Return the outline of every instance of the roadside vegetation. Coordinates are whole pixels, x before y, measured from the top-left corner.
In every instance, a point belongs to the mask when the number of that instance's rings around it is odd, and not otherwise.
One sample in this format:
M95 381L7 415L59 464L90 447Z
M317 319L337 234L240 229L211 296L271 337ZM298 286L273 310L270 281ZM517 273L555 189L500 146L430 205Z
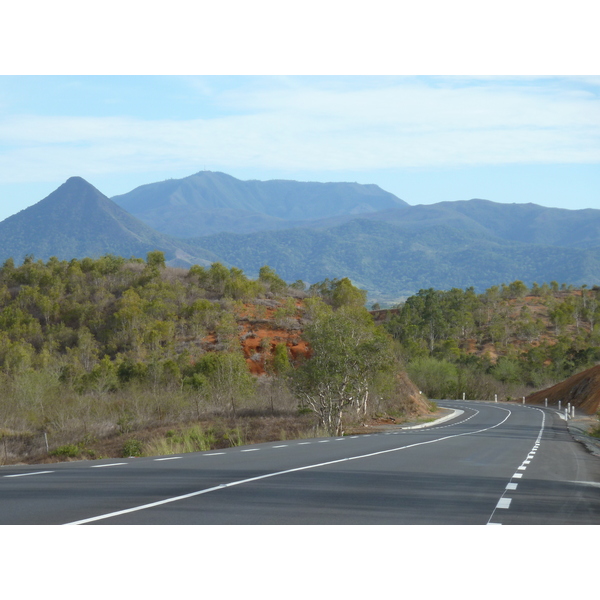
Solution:
M396 309L377 313L378 320L398 343L402 360L410 377L424 393L433 398L461 398L463 393L469 398L511 400L550 386L600 362L600 288L583 286L578 289L554 281L529 287L519 280L487 289L484 294L476 294L472 288L441 291L432 289L422 290Z
M62 261L52 257L46 262L29 257L19 267L9 258L0 269L0 463L148 455L228 447L246 443L338 433L375 415L394 415L399 419L413 409L409 397L414 391L401 375L393 341L364 308L365 293L353 286L348 279L323 281L308 288L300 281L288 286L268 265L261 268L257 280L248 279L241 270L214 263L209 267L193 266L189 270L166 267L163 252L150 252L145 260L109 256ZM258 328L269 328L271 337L260 337ZM248 357L249 342L256 343Z

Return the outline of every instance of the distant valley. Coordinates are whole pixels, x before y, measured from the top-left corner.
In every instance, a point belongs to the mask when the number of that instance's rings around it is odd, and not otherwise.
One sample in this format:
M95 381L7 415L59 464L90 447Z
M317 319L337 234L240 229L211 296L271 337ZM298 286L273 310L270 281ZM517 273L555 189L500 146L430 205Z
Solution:
M145 185L110 199L80 177L73 177L43 200L0 223L0 260L12 257L19 264L27 254L46 261L52 255L64 260L109 254L144 257L149 250L162 250L170 265L185 267L217 261L240 268L250 276L256 276L261 266L267 264L289 283L300 279L307 283L346 277L369 292L369 301L391 305L423 288L442 289L474 287L477 291L519 279L527 284L554 281L577 285L600 285L600 210L590 209L573 211L543 207L535 204L503 204L478 199L412 206L375 185L282 181L241 181L223 173L203 171L189 177Z

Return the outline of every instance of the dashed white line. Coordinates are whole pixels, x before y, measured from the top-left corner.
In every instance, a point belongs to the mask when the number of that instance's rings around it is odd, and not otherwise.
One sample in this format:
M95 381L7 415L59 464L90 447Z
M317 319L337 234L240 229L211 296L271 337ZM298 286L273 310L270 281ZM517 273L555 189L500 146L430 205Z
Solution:
M272 448L281 448L288 447L288 445L286 444L282 444L284 445L280 445L272 446Z
M157 458L153 460L155 461L163 461L174 460L182 458L183 457L177 456L173 456L175 457L171 457Z
M523 474L521 473L516 473L511 477L516 478L522 478L523 476Z
M33 472L7 475L2 476L6 478L22 477L36 475L43 474L52 473L55 471L42 471L38 472Z
M215 453L209 453L203 455L205 456L214 456L226 454L223 452L213 452Z
M97 468L108 467L124 465L129 464L127 463L122 462L120 463L101 464L99 465L93 465L89 468Z
M510 482L510 483L507 484L506 489L509 490L516 490L519 484Z
M312 443L310 442L302 442L298 443L298 445L309 445Z
M257 451L260 449L256 448L252 448L248 449L244 449L240 451L242 452L250 452Z
M504 509L508 509L510 506L512 499L510 498L500 498L496 508Z
M370 453L342 458L324 462L307 465L276 472L268 473L254 477L235 481L209 488L178 496L167 498L159 501L114 512L83 519L65 524L70 525L76 525L94 522L175 502L213 492L222 489L292 473L324 467L349 461L358 460L406 450L420 446L438 443L451 439L474 435L497 428L503 424L509 417L512 411L502 408L509 414L501 421L494 425L481 429L443 437Z

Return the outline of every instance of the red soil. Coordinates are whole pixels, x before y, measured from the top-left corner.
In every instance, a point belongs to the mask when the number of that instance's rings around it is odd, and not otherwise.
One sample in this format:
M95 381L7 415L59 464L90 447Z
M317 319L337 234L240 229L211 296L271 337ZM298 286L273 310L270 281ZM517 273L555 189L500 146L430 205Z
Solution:
M567 403L570 403L583 412L591 415L597 413L600 408L600 364L587 370L577 374L547 389L531 395L526 398L526 403L539 404L544 404L546 397L548 400L548 406L557 405L560 399L562 407L566 407Z

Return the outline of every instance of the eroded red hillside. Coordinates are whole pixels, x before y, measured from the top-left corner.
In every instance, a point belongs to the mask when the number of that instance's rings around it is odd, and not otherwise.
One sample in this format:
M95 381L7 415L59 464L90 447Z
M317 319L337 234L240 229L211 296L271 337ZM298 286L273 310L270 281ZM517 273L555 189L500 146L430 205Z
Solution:
M563 408L569 403L584 413L592 415L598 412L600 408L600 365L591 368L577 374L551 387L533 394L526 398L526 403L539 404L544 404L547 397L549 406L557 406L560 400Z

